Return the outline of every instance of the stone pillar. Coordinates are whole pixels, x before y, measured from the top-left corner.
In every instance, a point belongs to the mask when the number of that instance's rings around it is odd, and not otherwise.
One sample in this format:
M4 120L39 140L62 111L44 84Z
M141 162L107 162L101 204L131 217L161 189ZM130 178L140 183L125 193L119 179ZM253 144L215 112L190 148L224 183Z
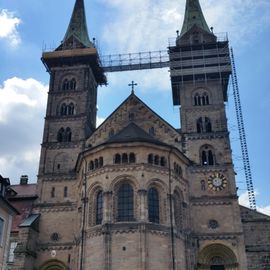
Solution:
M147 197L147 190L143 189L139 189L141 190L138 190L139 203L138 212L138 220L141 222L147 222L148 220L148 214Z
M111 223L112 219L112 209L113 211L112 202L112 192L110 191L103 193L103 210L104 208L103 215L103 224Z

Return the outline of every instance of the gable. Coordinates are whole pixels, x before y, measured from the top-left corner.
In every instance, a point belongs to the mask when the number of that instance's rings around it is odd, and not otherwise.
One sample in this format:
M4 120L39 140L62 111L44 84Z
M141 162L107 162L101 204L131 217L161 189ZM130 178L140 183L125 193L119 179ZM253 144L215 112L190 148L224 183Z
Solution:
M125 128L131 123L133 123L156 140L166 144L171 145L177 148L181 151L181 136L179 132L152 110L144 103L134 94L131 94L102 124L91 136L87 141L87 145L94 147L98 145L102 144L106 142L115 135Z

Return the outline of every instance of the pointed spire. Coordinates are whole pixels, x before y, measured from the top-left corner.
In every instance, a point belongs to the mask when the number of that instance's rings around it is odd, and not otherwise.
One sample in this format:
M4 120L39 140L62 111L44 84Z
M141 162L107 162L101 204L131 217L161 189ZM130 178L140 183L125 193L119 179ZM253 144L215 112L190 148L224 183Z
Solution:
M180 35L181 38L185 33L186 33L195 25L199 27L210 34L212 34L212 33L209 28L204 17L199 1L200 0L186 0L186 7L184 21Z
M77 39L86 47L94 47L93 43L90 40L88 34L87 26L86 17L85 13L84 0L76 0L71 19L66 33L63 42L64 44L70 37L74 36Z

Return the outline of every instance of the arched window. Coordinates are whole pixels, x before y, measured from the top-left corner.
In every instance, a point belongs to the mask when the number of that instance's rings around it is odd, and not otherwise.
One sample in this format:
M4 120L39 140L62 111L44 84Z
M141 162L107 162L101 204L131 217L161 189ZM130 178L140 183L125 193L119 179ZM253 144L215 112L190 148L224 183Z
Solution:
M197 133L202 133L203 131L203 121L201 116L197 121Z
M99 160L99 167L103 167L103 157L100 157Z
M89 166L89 170L93 170L94 168L94 162L92 161L90 161Z
M177 228L182 229L183 227L183 214L182 203L183 203L180 195L177 190L176 192L175 190L174 195L174 201L173 199L174 205L174 213L175 223L177 227Z
M211 122L209 118L205 117L205 131L208 132L212 132L212 127Z
M205 92L204 92L202 97L203 101L203 105L209 105L209 97L207 93Z
M64 197L66 198L68 195L68 187L65 186L64 189Z
M154 163L155 165L159 165L159 162L160 160L158 155L155 155L154 159Z
M199 133L208 132L212 132L212 127L211 120L207 117L200 117L197 121L197 132Z
M120 154L116 154L115 156L114 163L116 164L120 164L121 162L121 158Z
M52 187L51 192L51 198L54 198L55 196L55 187Z
M119 188L117 194L117 221L133 221L134 219L134 206L133 189L131 185L127 183L123 183Z
M67 115L74 115L74 104L71 102L67 107Z
M99 166L99 162L98 159L95 159L94 162L94 167L96 170Z
M65 115L67 114L67 107L65 103L64 102L61 106L60 111L60 115L64 116Z
M65 79L63 82L62 86L62 90L68 90L69 86L69 82L68 79Z
M122 153L122 163L128 163L128 156L125 152L123 155Z
M129 163L135 163L136 162L136 158L134 153L130 153L129 156Z
M76 82L75 78L72 78L69 82L69 90L75 90L76 88Z
M65 135L65 141L67 142L71 142L72 134L71 130L68 126L68 128L66 128Z
M97 225L102 223L103 215L103 193L104 192L100 191L97 193L96 200L96 225Z
M165 157L161 157L160 162L161 167L162 166L166 166L166 158Z
M195 106L199 106L200 104L199 105L200 101L200 97L198 93L196 93L194 97L194 104Z
M149 164L153 164L154 158L153 159L153 154L149 154L148 157L148 162Z
M148 192L148 216L149 222L158 223L160 222L159 211L159 196L158 192L156 188L150 188Z
M57 141L60 142L64 142L65 140L65 132L64 128L61 128L58 132L57 137Z
M213 149L211 148L207 145L206 145L201 148L201 165L206 166L216 165L215 164L215 159Z
M193 102L195 106L202 106L209 105L210 101L209 103L209 96L207 92L200 93L199 92L195 93L193 100L194 98L194 102Z

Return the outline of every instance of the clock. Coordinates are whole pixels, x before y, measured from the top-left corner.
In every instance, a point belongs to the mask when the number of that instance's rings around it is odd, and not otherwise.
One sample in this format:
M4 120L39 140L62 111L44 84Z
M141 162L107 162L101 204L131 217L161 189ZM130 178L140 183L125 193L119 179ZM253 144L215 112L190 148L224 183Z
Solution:
M227 185L227 180L225 176L223 174L219 173L214 173L214 174L209 176L208 181L208 185L209 189L213 190L214 191L220 191L226 187Z

